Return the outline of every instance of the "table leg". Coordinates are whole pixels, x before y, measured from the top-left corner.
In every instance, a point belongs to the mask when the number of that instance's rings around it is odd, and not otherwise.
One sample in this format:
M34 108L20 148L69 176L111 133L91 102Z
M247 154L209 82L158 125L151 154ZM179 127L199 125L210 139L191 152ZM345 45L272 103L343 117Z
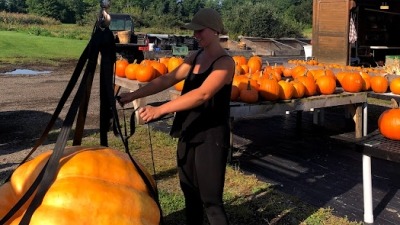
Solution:
M353 118L353 119L355 122L355 137L357 138L361 138L363 135L363 104L357 104L356 107L355 114Z
M368 133L368 126L367 128L368 122L368 104L369 103L365 102L362 107L363 107L363 117L362 115L363 121L363 136L366 136Z
M372 188L372 184L371 165L371 157L366 155L363 155L362 159L363 167L363 186L364 206L364 222L367 223L372 223L374 222L373 211Z
M146 98L139 98L141 99L137 99L132 102L134 109L137 109L138 108L146 105ZM138 110L136 110L135 113L135 119L137 124L141 125L145 124L145 122L139 115Z

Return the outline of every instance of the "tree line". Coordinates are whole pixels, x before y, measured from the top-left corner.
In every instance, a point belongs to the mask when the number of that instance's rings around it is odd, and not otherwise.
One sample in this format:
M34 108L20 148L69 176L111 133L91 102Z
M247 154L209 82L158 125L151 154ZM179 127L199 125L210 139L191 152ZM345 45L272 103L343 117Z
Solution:
M312 26L312 0L150 0L111 0L111 5L110 12L117 12L129 13L134 19L136 28L144 28L148 27L157 28L162 32L166 28L172 29L180 27L183 23L188 22L193 15L201 8L206 7L216 8L221 14L230 35L238 35L262 37L301 37L303 30ZM93 22L100 8L100 0L0 0L0 11L4 11L18 13L27 13L56 19L63 23L71 23L83 25Z

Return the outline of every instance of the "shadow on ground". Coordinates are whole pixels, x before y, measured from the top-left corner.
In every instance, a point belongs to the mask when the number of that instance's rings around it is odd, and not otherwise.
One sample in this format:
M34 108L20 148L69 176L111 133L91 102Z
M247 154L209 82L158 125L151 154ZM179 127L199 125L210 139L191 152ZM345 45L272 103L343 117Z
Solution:
M10 111L0 112L0 178L4 177L4 174L9 172L22 161L26 154L14 154L26 150L31 150L39 139L50 121L52 114L39 111L22 110L20 111ZM58 118L47 137L41 145L55 144L63 123L62 119ZM97 132L99 131L95 129L88 129L84 131L84 136ZM76 127L73 127L69 139L72 139L73 135L73 129Z
M330 207L334 209L334 213L340 216L346 216L351 220L363 221L362 155L356 149L354 143L345 142L331 137L344 133L354 133L354 123L351 118L345 118L344 108L340 107L326 108L324 124L320 125L313 124L313 116L311 112L302 112L301 127L298 126L296 114L292 114L267 118L235 121L233 129L234 135L234 155L232 162L248 173L256 174L260 179L277 186L280 191L297 197L317 207ZM394 192L399 187L397 178L400 174L400 165L393 163L373 158L372 163L373 172L374 200L376 224L400 224L398 215L400 208L398 201L399 195ZM368 133L377 129L377 120L381 112L387 108L376 106L369 106L368 117Z

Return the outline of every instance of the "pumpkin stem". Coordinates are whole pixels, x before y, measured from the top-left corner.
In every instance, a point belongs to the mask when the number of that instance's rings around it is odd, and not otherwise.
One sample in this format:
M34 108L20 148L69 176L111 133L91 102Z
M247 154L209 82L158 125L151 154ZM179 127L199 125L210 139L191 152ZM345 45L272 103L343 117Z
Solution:
M399 107L399 105L397 101L393 98L391 100L391 108L396 109L400 108Z
M247 83L247 90L252 90L251 87L250 82L250 78Z

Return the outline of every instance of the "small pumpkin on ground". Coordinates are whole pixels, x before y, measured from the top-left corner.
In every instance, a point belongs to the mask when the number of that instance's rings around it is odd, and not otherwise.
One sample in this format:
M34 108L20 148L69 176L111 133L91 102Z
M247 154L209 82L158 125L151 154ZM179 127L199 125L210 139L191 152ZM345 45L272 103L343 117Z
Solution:
M60 162L60 166L55 180L47 191L41 204L32 215L30 225L49 224L65 225L76 224L86 224L90 225L107 224L117 224L158 225L160 220L160 211L156 202L150 195L150 191L127 154L117 150L103 147L89 147L75 146L66 148ZM29 188L53 152L48 151L39 155L32 160L25 163L15 170L9 182L3 184L0 188L0 218L3 218L6 214ZM9 220L9 224L18 224L28 206L29 201ZM150 182L155 190L155 182L149 173L140 166Z

